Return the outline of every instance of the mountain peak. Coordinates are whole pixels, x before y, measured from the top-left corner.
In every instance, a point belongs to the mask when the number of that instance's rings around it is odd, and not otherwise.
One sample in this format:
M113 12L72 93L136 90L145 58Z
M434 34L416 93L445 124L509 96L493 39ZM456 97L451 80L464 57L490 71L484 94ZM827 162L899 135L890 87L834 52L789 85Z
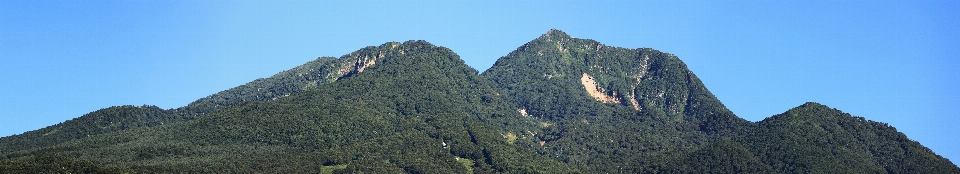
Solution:
M542 37L539 38L568 38L566 39L572 38L564 32L560 30L553 28L546 33L540 36Z
M756 123L746 121L731 113L675 55L648 48L634 49L608 46L594 40L573 38L556 28L551 30L502 57L483 74L479 74L450 49L421 40L385 43L378 46L368 46L340 57L322 57L285 71L199 99L185 107L167 110L154 106L121 106L102 109L53 126L0 139L0 170L15 173L50 173L48 169L87 171L96 166L120 167L119 172L164 172L244 171L263 173L322 173L329 172L402 173L581 173L606 173L705 172L796 173L814 171L837 171L843 173L960 173L960 168L885 123L870 121L815 102L809 102ZM68 169L47 164L71 164Z
M760 122L778 122L783 121L787 122L802 121L804 122L816 120L834 120L839 119L844 116L850 116L849 114L822 104L814 102L807 102L801 105L790 109L784 113L772 116L765 119Z
M508 89L504 92L519 107L548 119L562 120L568 118L588 118L592 115L583 114L579 115L565 113L584 113L576 108L596 108L606 105L619 106L637 113L653 115L673 121L691 123L691 129L701 129L715 132L726 131L727 127L747 122L730 113L703 85L681 60L670 54L651 49L632 49L607 46L594 40L572 38L561 30L551 29L540 37L525 44L499 60L482 75ZM577 107L556 106L552 104L570 101L572 98L579 102ZM716 124L705 124L710 120L724 120Z
M840 111L828 106L815 102L807 102L803 104L793 108L789 110L792 111L796 111L796 112L813 110L824 111L834 110L838 112Z

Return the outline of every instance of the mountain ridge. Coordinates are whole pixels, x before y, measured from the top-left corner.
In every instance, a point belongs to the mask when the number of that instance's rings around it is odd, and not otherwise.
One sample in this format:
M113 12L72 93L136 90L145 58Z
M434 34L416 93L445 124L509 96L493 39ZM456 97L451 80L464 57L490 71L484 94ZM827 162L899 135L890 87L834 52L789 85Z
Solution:
M340 172L477 173L571 173L652 172L683 173L708 171L719 172L793 172L960 173L960 168L884 123L868 121L820 104L809 102L758 122L746 121L730 112L677 56L649 48L632 49L608 46L593 40L573 38L561 30L552 30L512 51L482 73L467 65L452 50L420 40L387 43L365 47L337 58L322 57L286 71L208 96L178 109L164 110L154 107L121 106L102 109L76 119L59 130L96 130L89 137L73 136L84 131L53 131L43 128L30 135L71 135L66 138L49 140L13 136L0 138L0 170L31 171L51 171L41 166L28 165L33 158L61 160L72 169L91 167L149 172L275 172L296 173L330 171ZM149 119L113 127L115 121L142 120Z
M117 122L122 125L124 121L130 121L120 115L99 114L112 112L110 107L98 110L61 123L36 130L0 138L0 150L23 150L24 144L31 144L35 146L43 146L55 144L81 138L86 136L112 132L131 128L146 127L189 120L238 103L275 100L311 88L337 80L348 73L359 71L358 65L351 60L344 58L339 59L331 57L320 57L314 60L290 69L279 72L267 78L260 78L242 85L218 92L196 100L182 107L160 111L153 111L147 110L126 112L163 112L163 114L154 114L158 120L151 120L136 123L132 126L122 126L118 129L103 130L104 127L115 127L113 122ZM370 46L342 56L346 57L358 57L363 54L369 57L371 53L363 51L377 47ZM82 130L82 132L57 132L57 127L63 127L67 129ZM394 45L400 44L397 42L389 42L379 46ZM98 121L87 119L89 117L98 117ZM127 109L140 109L140 107L134 108L127 107Z
M739 127L752 127L749 122L734 115L722 105L686 67L675 55L648 48L633 49L608 46L593 40L574 38L559 30L550 30L545 34L523 45L501 58L481 75L498 84L504 95L521 110L543 122L557 125L542 129L540 135L545 148L538 151L555 157L578 167L583 167L590 171L604 173L631 171L655 172L666 162L651 159L671 158L676 155L694 151L701 144L707 144L721 140L723 136L734 134ZM610 156L607 149L621 149L616 153L625 157ZM548 146L557 143L560 147ZM607 161L621 161L612 163Z

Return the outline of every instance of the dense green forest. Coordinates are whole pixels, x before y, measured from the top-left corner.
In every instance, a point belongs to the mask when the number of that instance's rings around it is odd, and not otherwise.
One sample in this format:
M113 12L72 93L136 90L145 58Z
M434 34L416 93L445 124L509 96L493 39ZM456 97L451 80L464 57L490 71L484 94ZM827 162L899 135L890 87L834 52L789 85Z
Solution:
M648 48L631 49L607 46L593 40L573 38L558 29L550 31L501 58L487 71L480 73L468 66L451 50L422 41L392 42L364 48L338 58L322 57L292 69L202 98L184 107L166 110L153 106L121 106L105 108L59 124L18 135L0 138L0 173L399 173L960 173L960 168L886 124L866 120L817 103L807 103L759 122L746 121L731 113L675 55Z
M164 110L154 106L123 106L106 108L89 113L77 118L44 128L0 139L0 151L14 151L57 144L94 135L109 133L122 130L160 125L189 120L233 105L248 102L270 101L285 97L305 90L315 88L320 85L337 80L355 67L355 60L341 59L330 57L321 57L315 60L279 73L267 78L258 79L243 85L219 92L197 100L183 107ZM363 52L359 51L352 54L359 54Z

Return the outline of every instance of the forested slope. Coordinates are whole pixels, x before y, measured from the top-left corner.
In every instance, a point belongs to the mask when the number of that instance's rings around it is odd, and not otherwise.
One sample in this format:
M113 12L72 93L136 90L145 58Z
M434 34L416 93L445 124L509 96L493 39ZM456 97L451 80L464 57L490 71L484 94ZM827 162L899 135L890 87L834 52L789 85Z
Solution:
M322 57L291 69L276 74L268 78L260 78L246 84L216 93L192 102L186 106L173 109L164 109L154 106L117 106L101 109L61 123L21 134L0 138L0 151L15 151L38 147L48 146L86 137L128 129L153 126L190 120L226 107L245 102L274 100L339 79L344 73L356 67L355 60L339 59L328 57Z
M525 125L535 125L520 118L486 81L448 49L434 46L422 41L411 41L403 44L389 43L376 47L369 47L340 59L351 59L353 55L373 58L361 68L346 72L341 80L273 101L261 102L250 102L227 108L187 122L111 133L70 142L37 151L7 155L15 159L24 158L38 152L54 152L71 157L127 167L137 171L196 172L251 172L255 171L292 172L317 172L324 168L340 166L348 170L378 173L387 172L437 173L488 172L539 173L572 172L576 170L554 160L516 146L516 144L534 144L532 140L523 135Z
M960 173L960 169L948 160L934 153L929 149L910 139L888 124L871 121L816 103L810 102L789 110L782 114L775 115L757 123L760 128L740 141L755 152L763 161L779 171L794 173Z
M745 129L752 129L750 123L733 115L710 93L693 73L674 55L647 48L633 49L607 46L593 40L573 38L560 30L552 30L501 58L482 75L496 83L503 93L517 108L544 124L536 137L545 143L541 146L532 148L569 164L587 169L594 172L632 172L656 170L666 162L662 159L673 158Z
M184 118L175 116L170 110L164 110L155 106L117 106L101 109L61 123L36 130L17 135L0 138L0 152L10 152L48 146L77 139L85 138L94 135L141 127L146 127L182 121Z
M886 124L867 120L817 103L807 103L759 122L748 122L736 116L721 103L677 56L649 48L632 49L608 46L592 40L574 38L559 30L551 30L500 59L489 69L481 74L468 66L451 50L422 41L392 42L364 48L337 58L323 57L286 71L208 96L181 108L165 110L154 106L121 106L105 108L59 124L18 135L0 138L0 173L120 172L165 173L593 173L960 173L960 168Z

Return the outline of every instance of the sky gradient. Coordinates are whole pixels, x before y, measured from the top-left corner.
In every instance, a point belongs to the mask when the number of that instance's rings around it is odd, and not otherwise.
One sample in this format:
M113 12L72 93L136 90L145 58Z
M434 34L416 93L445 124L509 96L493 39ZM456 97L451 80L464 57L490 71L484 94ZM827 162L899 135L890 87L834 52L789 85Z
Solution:
M195 100L260 78L264 78L323 56L339 57L364 47L392 41L423 40L452 49L469 65L482 72L502 56L553 28L559 29L574 37L592 39L610 46L633 48L651 48L677 55L731 111L747 120L758 121L810 101L820 103L866 119L888 123L918 142L957 164L960 155L960 75L960 1L617 1L227 1L34 1L0 0L0 136L14 135L59 123L102 108L120 105L155 105L165 109L184 106Z

